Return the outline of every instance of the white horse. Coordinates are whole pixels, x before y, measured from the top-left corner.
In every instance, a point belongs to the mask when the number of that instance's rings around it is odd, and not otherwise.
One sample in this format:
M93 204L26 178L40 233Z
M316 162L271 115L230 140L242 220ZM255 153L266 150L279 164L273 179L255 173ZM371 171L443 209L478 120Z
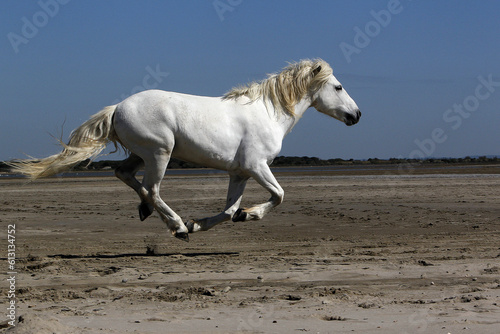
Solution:
M40 160L27 160L10 163L14 171L25 174L34 179L63 172L83 160L96 157L110 141L123 147L131 154L115 171L117 177L136 191L142 201L139 207L140 220L146 219L155 209L173 234L180 239L188 240L188 233L207 230L222 222L230 220L237 221L259 220L283 201L284 192L268 167L280 151L284 137L289 133L308 108L312 107L349 125L356 124L361 116L359 108L332 73L332 69L325 61L318 59L291 64L278 74L269 75L267 79L231 90L224 97L204 97L157 90L148 90L133 95L116 105L106 107L72 132L69 142L60 153ZM226 207L222 212L212 217L192 220L184 224L180 217L160 198L160 185L171 157L222 170L226 170L230 176ZM271 197L267 202L246 208L239 208L246 183L250 176L271 193ZM146 170L141 183L136 179L135 174L141 168Z

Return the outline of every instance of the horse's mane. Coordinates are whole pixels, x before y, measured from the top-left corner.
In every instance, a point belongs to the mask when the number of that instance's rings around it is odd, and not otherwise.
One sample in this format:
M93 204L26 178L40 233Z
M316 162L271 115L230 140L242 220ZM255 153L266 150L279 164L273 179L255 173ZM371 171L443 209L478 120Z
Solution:
M246 96L253 102L262 96L265 103L271 102L274 108L279 111L294 116L294 107L304 96L309 91L313 91L318 89L325 84L332 72L330 65L321 59L310 60L308 59L295 63L291 63L279 73L271 74L265 79L259 82L253 82L244 86L237 87L232 89L224 95L223 99L236 99L242 96Z

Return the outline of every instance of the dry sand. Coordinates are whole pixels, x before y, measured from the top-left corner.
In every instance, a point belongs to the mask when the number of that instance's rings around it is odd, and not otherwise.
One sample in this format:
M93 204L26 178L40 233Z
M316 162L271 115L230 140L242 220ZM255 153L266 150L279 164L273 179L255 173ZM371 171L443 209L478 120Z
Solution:
M22 318L14 328L0 330L18 333L411 333L500 333L500 174L338 176L321 174L307 175L284 173L277 178L285 190L285 201L261 221L222 224L209 231L191 235L189 244L173 238L156 215L140 223L137 211L138 198L133 191L114 178L103 177L47 179L24 185L21 179L0 180L0 220L2 224L2 245L7 245L7 225L16 224L16 314ZM162 197L186 220L216 214L224 205L227 177L218 175L167 177L162 183ZM250 182L244 196L243 205L263 202L269 195L254 182ZM8 287L4 278L1 293L2 305L8 306ZM1 259L7 269L6 256Z

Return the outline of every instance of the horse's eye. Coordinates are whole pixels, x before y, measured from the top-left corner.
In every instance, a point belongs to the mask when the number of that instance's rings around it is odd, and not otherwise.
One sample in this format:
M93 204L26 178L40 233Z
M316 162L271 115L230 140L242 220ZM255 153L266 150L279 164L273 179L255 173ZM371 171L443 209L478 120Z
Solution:
M335 88L336 91L341 91L342 89L342 85L336 85Z

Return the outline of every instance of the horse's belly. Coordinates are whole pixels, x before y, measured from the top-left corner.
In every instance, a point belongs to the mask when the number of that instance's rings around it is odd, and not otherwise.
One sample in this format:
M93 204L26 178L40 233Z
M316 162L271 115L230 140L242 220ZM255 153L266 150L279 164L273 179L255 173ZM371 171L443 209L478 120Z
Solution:
M212 139L205 138L205 140L196 141L192 139L182 138L176 138L176 142L172 153L172 157L182 160L198 164L206 167L224 170L229 170L234 169L237 164L235 159L237 148L227 143L216 141Z

